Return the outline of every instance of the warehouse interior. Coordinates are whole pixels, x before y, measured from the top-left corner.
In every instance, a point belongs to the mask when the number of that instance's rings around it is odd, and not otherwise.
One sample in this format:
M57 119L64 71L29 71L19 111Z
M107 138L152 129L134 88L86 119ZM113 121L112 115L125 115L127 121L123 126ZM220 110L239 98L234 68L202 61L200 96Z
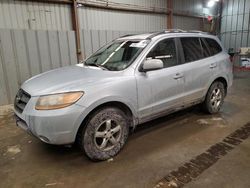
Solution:
M250 119L249 115L250 107L250 1L245 0L97 0L0 0L0 178L0 187L95 187L111 188L120 187L151 188L178 187L239 187L244 188L250 187ZM156 119L140 124L131 131L126 144L119 154L105 161L95 162L86 157L76 144L58 145L46 144L16 126L17 121L14 117L14 102L19 89L25 81L40 74L56 69L69 66L76 66L84 61L99 49L120 37L158 32L160 31L202 33L218 37L224 48L224 52L229 54L233 75L233 86L229 88L223 105L218 113L210 115L202 112L199 105L192 106Z

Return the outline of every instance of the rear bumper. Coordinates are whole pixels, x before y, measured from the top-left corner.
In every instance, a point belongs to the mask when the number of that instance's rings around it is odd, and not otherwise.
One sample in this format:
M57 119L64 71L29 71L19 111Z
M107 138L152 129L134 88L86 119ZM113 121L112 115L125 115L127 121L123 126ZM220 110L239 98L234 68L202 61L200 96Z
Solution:
M84 109L84 107L75 104L65 108L54 110L47 110L39 111L35 110L31 100L24 109L23 113L19 113L15 110L16 123L18 127L19 127L28 133L38 138L42 141L50 144L54 144L58 145L67 144L73 143L75 141L75 137L79 127L81 125Z

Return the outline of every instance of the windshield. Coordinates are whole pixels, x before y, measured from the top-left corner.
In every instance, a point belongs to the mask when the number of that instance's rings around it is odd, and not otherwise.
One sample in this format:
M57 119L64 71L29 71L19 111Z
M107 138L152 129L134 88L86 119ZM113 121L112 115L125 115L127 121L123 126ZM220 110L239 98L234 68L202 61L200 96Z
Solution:
M129 66L133 61L147 45L149 41L147 40L132 40L130 41L115 41L107 45L100 49L91 56L85 61L85 65L90 66L94 66L101 67L101 68L113 71L118 71L123 70Z

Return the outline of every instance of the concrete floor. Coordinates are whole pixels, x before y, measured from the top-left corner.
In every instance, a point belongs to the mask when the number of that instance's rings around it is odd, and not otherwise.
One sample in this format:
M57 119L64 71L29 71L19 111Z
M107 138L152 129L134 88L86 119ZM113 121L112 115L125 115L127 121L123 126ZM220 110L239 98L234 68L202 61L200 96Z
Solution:
M233 87L229 92L222 110L218 115L207 115L199 111L199 108L195 107L149 122L138 128L135 133L131 135L128 142L123 150L113 160L95 163L90 161L81 153L77 147L70 148L59 146L52 146L44 144L17 128L12 117L12 106L4 106L0 108L0 187L73 187L100 187L104 188L131 187L139 188L144 187L153 187L166 175L194 157L202 153L212 145L220 141L232 132L250 121L250 73L245 72L236 75ZM187 187L211 187L216 188L227 187L250 187L250 139L248 138L192 181L185 185Z

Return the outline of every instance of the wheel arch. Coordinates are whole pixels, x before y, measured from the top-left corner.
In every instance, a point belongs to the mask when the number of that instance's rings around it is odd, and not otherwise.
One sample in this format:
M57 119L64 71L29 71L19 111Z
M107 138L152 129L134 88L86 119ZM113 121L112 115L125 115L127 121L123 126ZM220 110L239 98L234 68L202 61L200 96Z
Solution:
M223 83L225 90L225 95L227 95L228 82L227 82L226 78L225 78L221 76L217 78L209 85L211 86L214 82L218 81Z
M204 92L203 97L204 95L204 101L205 99L205 98L209 89L214 82L218 81L222 82L225 88L225 94L227 95L228 82L226 78L223 76L217 76L217 77L209 82L205 91Z
M81 121L80 125L76 130L75 139L76 139L78 134L85 126L92 114L96 112L96 111L106 107L114 107L118 108L124 112L126 114L130 121L132 126L130 126L134 129L138 123L138 120L137 116L132 108L128 105L123 102L119 101L107 101L109 102L104 102L100 104L95 106L88 110L87 114L85 116Z

